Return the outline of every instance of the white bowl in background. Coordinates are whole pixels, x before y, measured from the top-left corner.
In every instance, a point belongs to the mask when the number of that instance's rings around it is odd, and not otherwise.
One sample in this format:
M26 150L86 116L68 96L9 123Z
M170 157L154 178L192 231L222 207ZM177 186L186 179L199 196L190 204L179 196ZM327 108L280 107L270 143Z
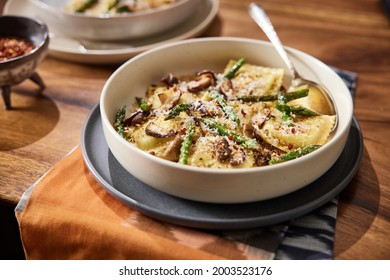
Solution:
M64 8L69 0L28 0L34 5L37 17L65 35L70 37L90 40L103 41L110 41L145 37L164 32L178 25L186 20L192 13L201 0L178 0L178 2L163 7L130 13L123 13L111 16L98 16L79 13L73 13L65 12Z
M142 95L147 87L157 81L168 73L174 73L178 76L195 73L200 70L207 69L221 72L229 59L245 58L249 63L272 67L281 67L287 69L272 46L266 42L252 39L219 37L221 38L210 38L194 39L172 43L143 53L129 60L113 73L104 86L100 99L100 106L104 136L112 153L121 165L134 176L154 188L166 193L183 198L199 201L218 203L239 203L263 200L281 196L304 187L324 174L336 161L344 148L349 132L353 115L353 102L348 89L340 77L330 68L312 56L291 48L287 48L293 62L303 77L322 83L328 87L338 109L338 126L329 142L317 150L303 157L283 163L255 168L237 169L209 169L183 165L156 157L141 150L129 143L116 132L112 125L117 111L121 105L131 106L136 96Z

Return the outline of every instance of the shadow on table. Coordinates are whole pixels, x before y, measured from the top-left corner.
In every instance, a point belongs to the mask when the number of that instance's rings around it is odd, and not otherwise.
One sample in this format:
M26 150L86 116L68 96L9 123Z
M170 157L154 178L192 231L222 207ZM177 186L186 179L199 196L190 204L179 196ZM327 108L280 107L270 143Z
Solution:
M0 260L21 260L25 259L25 257L20 237L18 226L13 207L0 204L0 224L2 228L0 231Z
M362 160L358 171L352 181L353 183L346 187L344 191L341 193L340 198L336 228L340 232L345 236L348 236L339 240L336 238L335 254L336 256L347 250L363 237L365 233L369 230L372 223L376 217L379 209L380 193L380 188L378 178L373 167L368 152L364 146ZM370 178L369 180L365 178Z
M222 23L220 18L219 15L217 15L208 28L203 33L201 37L217 37L221 35L222 27Z
M36 92L17 87L12 90L11 96L12 102L12 109L8 110L1 108L0 119L0 130L2 134L0 138L0 151L8 151L20 148L31 144L39 140L51 132L59 121L60 114L55 102L43 94L37 94Z

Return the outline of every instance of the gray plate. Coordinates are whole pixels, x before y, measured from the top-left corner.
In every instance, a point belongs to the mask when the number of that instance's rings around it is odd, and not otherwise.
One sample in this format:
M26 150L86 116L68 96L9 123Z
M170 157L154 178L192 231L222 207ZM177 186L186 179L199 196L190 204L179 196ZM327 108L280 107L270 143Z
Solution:
M347 186L355 174L359 166L363 148L363 141L359 126L356 120L354 119L346 145L340 157L327 173L311 184L295 192L276 198L264 201L238 204L219 204L196 202L172 196L156 190L137 179L125 170L118 162L110 151L104 137L100 114L99 105L95 105L84 125L81 140L84 159L90 171L101 185L105 189L115 197L147 216L174 224L196 228L213 229L240 229L266 226L292 219L305 214L323 205L332 199Z

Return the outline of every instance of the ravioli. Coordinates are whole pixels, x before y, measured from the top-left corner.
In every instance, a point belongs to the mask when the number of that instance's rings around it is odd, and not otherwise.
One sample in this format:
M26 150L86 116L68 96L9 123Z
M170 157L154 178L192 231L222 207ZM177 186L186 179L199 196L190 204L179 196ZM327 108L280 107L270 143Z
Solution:
M308 117L298 117L292 122L285 122L282 117L282 113L275 108L271 108L270 116L260 129L256 130L262 139L271 145L283 151L288 152L311 145L322 145L326 143L330 133L335 123L335 116L324 115Z
M164 116L162 115L146 122L139 126L136 126L133 132L131 132L132 141L140 149L153 154L158 155L164 152L164 151L177 133L176 134L177 128L177 121L164 121ZM148 135L147 131L147 127L152 124L156 126L164 133L172 131L171 135L167 137L157 137Z
M65 12L80 13L84 13L90 15L111 15L125 13L131 13L135 12L148 10L166 6L177 2L177 0L132 0L128 1L108 0L68 0L64 8Z
M222 161L219 159L215 149L216 143L224 137L209 135L204 137L203 137L197 141L193 148L193 152L189 158L189 164L194 166L210 168L219 169L223 169L231 167L231 163L230 160L226 160ZM229 143L229 146L232 147L232 153L242 153L243 157L241 163L236 166L239 168L250 168L255 166L255 160L253 152L247 149L239 148L235 143Z
M237 72L236 77L232 80L233 86L237 96L249 96L247 95L259 96L272 93L275 93L279 91L281 87L283 82L284 70L281 68L272 68L260 66L249 64L244 64ZM230 60L226 67L224 72L226 73L236 62L235 60Z

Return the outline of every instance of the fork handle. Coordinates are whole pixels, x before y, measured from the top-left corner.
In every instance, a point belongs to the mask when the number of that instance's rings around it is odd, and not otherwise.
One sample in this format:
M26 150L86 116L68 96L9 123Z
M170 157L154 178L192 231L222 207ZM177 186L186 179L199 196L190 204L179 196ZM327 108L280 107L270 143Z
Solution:
M291 74L293 79L298 77L297 73L282 44L270 20L266 14L263 8L257 3L251 3L249 7L249 13L252 18L258 25L263 31L269 39L287 66Z

